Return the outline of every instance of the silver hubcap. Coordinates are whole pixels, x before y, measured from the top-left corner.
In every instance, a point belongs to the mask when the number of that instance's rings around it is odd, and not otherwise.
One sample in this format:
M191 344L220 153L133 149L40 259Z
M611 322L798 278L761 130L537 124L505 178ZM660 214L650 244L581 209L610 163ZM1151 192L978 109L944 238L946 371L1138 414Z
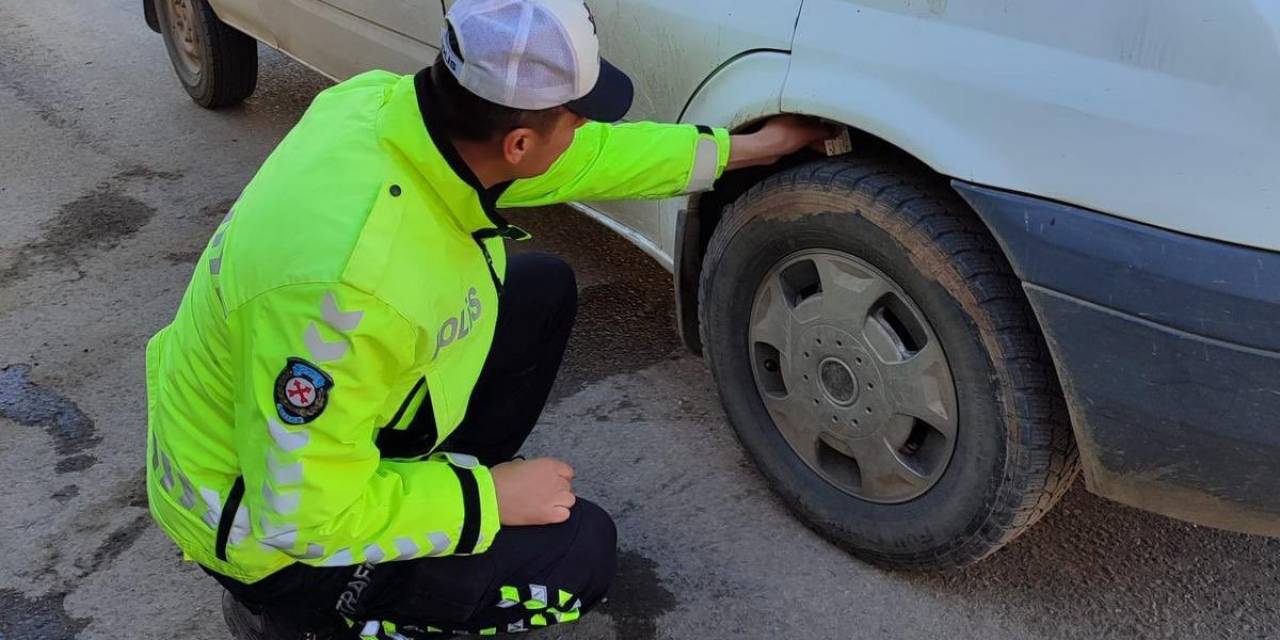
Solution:
M895 503L911 500L926 492L944 472L954 450L957 422L957 401L949 364L933 329L904 291L878 270L858 258L837 251L802 251L779 262L766 276L755 295L748 338L756 384L767 409L780 433L806 464L827 481L849 494L874 502Z
M195 9L191 4L192 0L168 0L168 6L169 22L168 26L178 59L185 69L194 76L200 73L201 49L195 26Z

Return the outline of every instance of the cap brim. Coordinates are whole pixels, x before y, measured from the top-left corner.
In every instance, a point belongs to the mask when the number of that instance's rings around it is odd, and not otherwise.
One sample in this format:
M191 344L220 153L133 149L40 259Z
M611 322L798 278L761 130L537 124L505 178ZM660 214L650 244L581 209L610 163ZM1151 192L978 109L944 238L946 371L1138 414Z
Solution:
M625 73L601 57L600 74L596 84L586 96L570 102L565 105L570 111L590 120L611 123L622 119L631 107L634 96L634 87L632 81Z

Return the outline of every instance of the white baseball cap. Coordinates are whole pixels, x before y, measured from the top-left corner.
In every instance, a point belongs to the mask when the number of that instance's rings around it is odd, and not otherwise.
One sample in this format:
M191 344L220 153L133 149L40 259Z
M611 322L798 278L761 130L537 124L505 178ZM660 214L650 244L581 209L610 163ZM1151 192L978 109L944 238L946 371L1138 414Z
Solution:
M583 0L458 0L448 11L442 41L442 59L463 88L490 102L520 110L539 110L562 106L588 119L607 122L619 121L630 108L634 94L632 82L626 74L600 57L595 19Z

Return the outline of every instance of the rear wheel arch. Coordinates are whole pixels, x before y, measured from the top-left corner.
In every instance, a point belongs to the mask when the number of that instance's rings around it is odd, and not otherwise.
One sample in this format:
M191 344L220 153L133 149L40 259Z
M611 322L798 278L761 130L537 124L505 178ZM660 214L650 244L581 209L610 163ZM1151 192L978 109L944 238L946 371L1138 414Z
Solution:
M750 168L727 173L717 181L713 190L691 195L678 215L675 232L673 261L678 328L682 342L692 353L701 354L702 346L698 331L698 299L699 279L707 247L727 208L754 186L774 175L818 158L818 154L806 151L785 158L774 165ZM904 168L940 185L949 184L950 178L939 173L903 149L877 136L847 125L853 144L853 156ZM732 133L749 133L775 113L733 126Z

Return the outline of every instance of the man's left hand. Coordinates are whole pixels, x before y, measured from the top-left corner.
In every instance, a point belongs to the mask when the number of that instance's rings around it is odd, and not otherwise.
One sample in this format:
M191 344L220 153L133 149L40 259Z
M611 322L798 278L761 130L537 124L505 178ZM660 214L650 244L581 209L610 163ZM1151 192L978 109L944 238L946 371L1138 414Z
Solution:
M790 114L772 117L757 132L732 136L730 156L727 171L745 167L771 164L786 156L808 147L821 151L824 141L837 137L840 133L840 128L812 117Z

